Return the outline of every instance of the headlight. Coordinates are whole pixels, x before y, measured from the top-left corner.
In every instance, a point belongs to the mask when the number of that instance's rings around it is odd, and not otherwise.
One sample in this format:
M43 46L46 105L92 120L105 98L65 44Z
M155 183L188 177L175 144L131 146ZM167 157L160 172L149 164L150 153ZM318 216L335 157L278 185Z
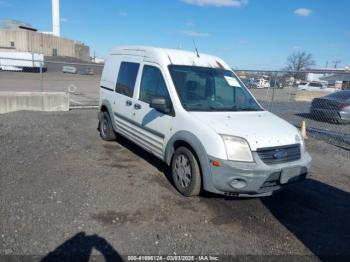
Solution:
M224 135L222 135L226 149L228 160L238 161L247 162L253 162L253 158L248 142L244 139L243 138Z

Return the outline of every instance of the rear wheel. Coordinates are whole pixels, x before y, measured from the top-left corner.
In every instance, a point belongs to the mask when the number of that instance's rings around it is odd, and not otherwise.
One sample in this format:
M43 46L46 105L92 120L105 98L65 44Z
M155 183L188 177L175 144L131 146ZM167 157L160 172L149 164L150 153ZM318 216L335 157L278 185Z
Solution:
M201 180L201 175L200 170L197 159L194 155L188 148L184 147L179 147L176 151L174 156L172 160L172 175L174 183L179 192L185 196L189 197L192 196L196 196L200 194L202 181Z
M108 112L106 111L102 112L101 111L101 116L99 124L99 129L101 138L106 141L112 141L116 140L116 135L113 129L111 119Z

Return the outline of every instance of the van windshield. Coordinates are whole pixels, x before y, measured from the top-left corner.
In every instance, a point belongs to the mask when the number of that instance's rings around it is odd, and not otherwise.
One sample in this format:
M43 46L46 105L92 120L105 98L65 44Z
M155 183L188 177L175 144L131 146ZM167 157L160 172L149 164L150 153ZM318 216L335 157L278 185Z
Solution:
M255 100L240 80L231 71L222 69L193 66L188 66L170 65L169 68L173 81L182 104L185 110L190 111L208 111L212 112L219 111L262 111L262 109Z

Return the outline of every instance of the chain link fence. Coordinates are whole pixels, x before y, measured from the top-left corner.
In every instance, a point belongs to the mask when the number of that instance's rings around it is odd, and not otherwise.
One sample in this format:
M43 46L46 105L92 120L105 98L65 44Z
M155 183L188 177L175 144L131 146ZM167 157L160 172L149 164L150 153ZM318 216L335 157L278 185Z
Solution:
M350 72L337 69L329 69L325 70L311 70L303 72L277 71L234 70L258 100L266 109L299 127L302 121L306 121L307 130L314 135L350 150ZM70 58L54 58L46 57L41 59L33 56L32 59L8 58L0 57L0 91L31 92L37 91L52 92L70 92L70 108L93 107L98 106L99 86L103 65L90 62L84 62Z
M329 69L325 70L311 70L303 72L273 71L236 70L237 74L258 100L266 109L286 120L296 126L300 127L302 122L305 121L307 130L311 134L332 143L345 148L350 149L350 72L334 69Z
M103 64L98 64L90 62L83 62L76 59L66 58L47 58L41 60L14 58L7 58L0 57L0 91L29 92L70 92L70 107L89 107L98 105L99 86L103 68Z

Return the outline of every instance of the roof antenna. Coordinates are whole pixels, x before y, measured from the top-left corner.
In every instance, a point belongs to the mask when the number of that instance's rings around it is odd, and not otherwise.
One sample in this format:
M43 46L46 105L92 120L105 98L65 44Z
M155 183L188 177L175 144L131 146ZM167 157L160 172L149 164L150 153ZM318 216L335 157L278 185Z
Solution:
M193 38L193 42L198 59L199 57L200 59L200 57L196 43L194 39Z

